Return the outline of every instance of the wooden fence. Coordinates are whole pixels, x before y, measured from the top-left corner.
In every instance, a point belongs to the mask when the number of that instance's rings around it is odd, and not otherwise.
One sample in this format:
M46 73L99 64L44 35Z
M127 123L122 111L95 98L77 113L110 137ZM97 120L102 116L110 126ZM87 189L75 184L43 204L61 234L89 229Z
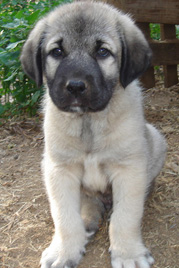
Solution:
M175 25L179 24L179 0L139 0L99 0L112 4L126 13L130 13L147 38L153 51L153 56L152 67L146 72L142 78L145 87L149 88L155 86L154 66L158 66L163 65L164 73L164 81L165 87L169 87L178 83L177 64L179 64L179 39L176 38L176 29ZM159 23L161 30L161 41L156 41L152 40L150 34L150 30L149 23Z

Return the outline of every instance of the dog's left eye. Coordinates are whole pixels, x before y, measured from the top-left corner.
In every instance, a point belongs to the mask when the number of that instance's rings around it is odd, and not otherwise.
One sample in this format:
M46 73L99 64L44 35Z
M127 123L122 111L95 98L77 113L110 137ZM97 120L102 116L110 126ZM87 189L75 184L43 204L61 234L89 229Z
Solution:
M108 49L104 48L100 48L99 50L98 48L97 55L99 57L103 57L101 58L105 57L108 57L110 55L110 51Z
M50 53L52 56L56 58L62 56L62 52L63 54L62 49L58 48L54 48L56 49L53 49Z

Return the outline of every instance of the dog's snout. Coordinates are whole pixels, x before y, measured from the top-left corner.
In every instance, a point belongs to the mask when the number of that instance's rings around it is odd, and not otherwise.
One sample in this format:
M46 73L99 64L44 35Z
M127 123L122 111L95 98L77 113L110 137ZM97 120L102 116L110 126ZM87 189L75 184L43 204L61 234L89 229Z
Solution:
M79 80L79 81L74 80L70 80L67 85L67 87L66 87L68 92L74 95L77 95L82 93L86 90L86 86L84 82Z

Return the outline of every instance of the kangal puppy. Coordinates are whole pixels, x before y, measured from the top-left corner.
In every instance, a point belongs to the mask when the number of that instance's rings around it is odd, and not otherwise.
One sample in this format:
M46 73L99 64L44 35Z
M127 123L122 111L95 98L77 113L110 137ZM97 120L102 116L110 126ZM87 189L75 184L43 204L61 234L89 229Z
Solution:
M44 122L45 144L43 167L45 182L55 227L55 233L50 246L43 252L41 260L41 268L72 268L77 267L85 250L89 235L93 234L98 228L98 223L107 207L111 205L109 199L110 187L112 191L112 211L109 229L110 242L111 264L113 268L149 268L154 261L149 252L143 245L140 228L145 198L148 188L163 166L166 148L164 139L156 129L145 121L143 111L141 89L136 79L146 70L150 63L151 51L142 33L128 16L106 4L91 2L77 2L60 6L39 21L30 34L22 50L21 60L25 72L40 85L44 83L46 90L44 104L45 118Z

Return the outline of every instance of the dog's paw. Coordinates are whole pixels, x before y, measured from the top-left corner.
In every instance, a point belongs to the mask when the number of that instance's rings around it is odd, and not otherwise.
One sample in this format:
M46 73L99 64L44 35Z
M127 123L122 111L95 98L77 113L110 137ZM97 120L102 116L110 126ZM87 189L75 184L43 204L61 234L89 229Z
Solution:
M41 262L40 260L41 268L76 268L85 252L85 242L81 243L77 243L80 241L65 241L65 243L61 243L59 238L54 238L52 241L51 245L42 253Z
M136 257L132 259L128 258L129 259L124 259L120 257L112 257L111 260L112 268L150 268L154 261L153 257L151 256L149 252L148 251L145 255L141 255Z

